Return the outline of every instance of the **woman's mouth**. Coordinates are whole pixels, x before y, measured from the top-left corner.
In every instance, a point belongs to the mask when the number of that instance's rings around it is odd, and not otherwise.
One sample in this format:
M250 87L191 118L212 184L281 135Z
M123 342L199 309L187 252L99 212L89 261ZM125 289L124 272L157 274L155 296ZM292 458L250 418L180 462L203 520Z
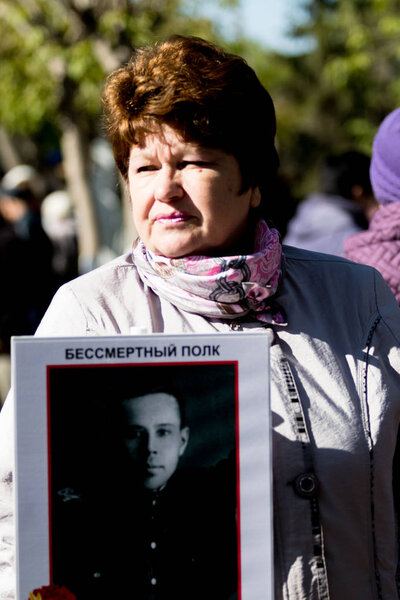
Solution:
M188 213L183 212L179 211L174 212L169 214L162 214L155 218L155 223L168 224L177 224L185 222L193 217Z

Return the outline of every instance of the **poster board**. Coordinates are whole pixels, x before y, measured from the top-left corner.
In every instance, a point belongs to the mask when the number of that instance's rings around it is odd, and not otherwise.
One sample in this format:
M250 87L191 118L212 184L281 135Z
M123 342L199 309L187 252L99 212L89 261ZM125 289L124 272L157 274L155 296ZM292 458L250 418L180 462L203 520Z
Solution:
M110 580L119 581L122 589L113 589L114 594L136 593L142 600L147 600L146 585L163 588L167 598L176 576L187 597L225 600L273 600L272 497L271 430L269 403L269 337L262 332L208 335L164 335L64 338L16 337L13 341L13 384L16 406L16 483L17 600L27 600L30 591L52 583L66 585L79 599L110 597ZM139 450L138 439L150 439L150 431L174 419L162 413L166 402L171 404L184 401L185 423L179 422L172 465L151 463L142 453L162 454L158 449ZM148 507L148 496L156 506L159 528L149 532L154 515ZM126 430L126 420L145 419L134 427L134 439ZM146 415L137 416L139 406L145 406ZM139 572L115 576L136 567ZM213 585L217 575L220 587ZM154 568L152 556L158 557ZM181 418L183 407L177 409Z

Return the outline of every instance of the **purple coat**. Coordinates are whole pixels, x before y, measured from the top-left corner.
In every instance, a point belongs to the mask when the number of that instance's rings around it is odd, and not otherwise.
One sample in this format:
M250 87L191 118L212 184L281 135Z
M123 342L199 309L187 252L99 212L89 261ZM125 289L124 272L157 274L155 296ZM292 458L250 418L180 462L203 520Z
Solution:
M369 229L353 235L346 239L344 243L345 253L346 258L356 262L372 266L379 270L391 289L400 305L400 203L396 202L392 202L385 206L380 206L370 221Z

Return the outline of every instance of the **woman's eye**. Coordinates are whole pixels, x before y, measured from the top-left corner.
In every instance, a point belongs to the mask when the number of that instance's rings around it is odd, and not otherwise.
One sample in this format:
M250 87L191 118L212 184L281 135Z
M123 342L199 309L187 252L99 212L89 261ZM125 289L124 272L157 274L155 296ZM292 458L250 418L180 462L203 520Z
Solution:
M210 163L206 161L200 160L188 160L186 161L181 161L179 164L178 169L182 169L188 166L193 166L197 167L204 168L210 165Z
M147 172L156 170L157 168L156 166L152 165L145 165L138 167L136 170L137 173Z

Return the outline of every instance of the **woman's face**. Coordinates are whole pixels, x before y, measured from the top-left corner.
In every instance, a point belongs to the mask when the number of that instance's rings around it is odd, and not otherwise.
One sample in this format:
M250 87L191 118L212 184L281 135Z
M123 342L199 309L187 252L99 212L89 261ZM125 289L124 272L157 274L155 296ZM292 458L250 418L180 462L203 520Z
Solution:
M245 252L242 246L250 207L257 207L260 203L260 191L251 189L240 195L241 175L237 159L221 150L206 148L191 142L187 142L172 128L163 125L162 133L147 135L143 146L132 146L128 174L128 183L134 221L139 235L146 247L158 255L174 258L190 255L227 255Z

